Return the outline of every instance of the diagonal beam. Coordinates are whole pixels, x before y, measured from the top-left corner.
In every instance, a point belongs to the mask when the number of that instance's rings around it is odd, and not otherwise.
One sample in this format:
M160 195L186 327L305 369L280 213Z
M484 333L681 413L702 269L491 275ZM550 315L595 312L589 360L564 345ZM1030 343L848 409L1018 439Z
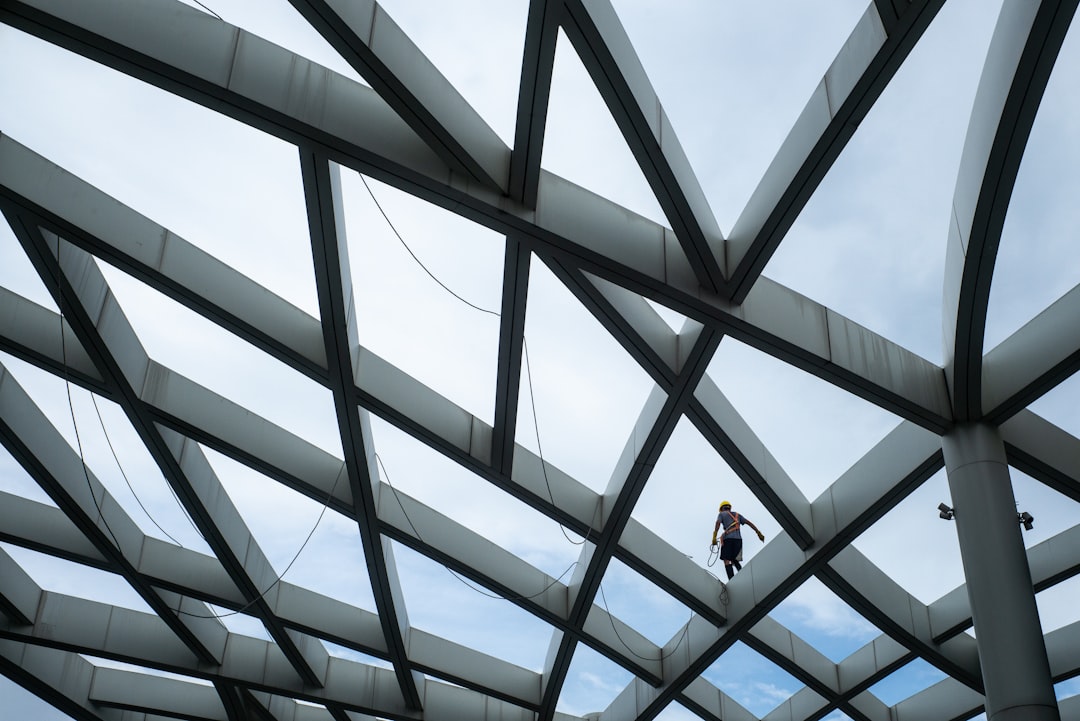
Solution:
M563 27L598 89L659 203L702 288L718 293L725 287L723 237L705 195L628 36L609 0L565 0Z
M174 652L176 644L157 616L56 593L46 592L32 626L14 625L0 618L0 669L9 655L46 680L64 675L63 655L57 649L136 664L146 668L228 684L244 691L274 712L297 701L367 714L404 721L418 721L427 716L405 707L392 671L341 658L332 659L332 670L323 689L300 684L286 668L287 663L274 643L232 633L225 660L219 669L209 669ZM463 688L429 681L424 694L431 709L452 718L461 712L481 721L535 721L534 711ZM88 633L79 623L89 615L112 618L108 635ZM48 662L35 665L36 658L45 658ZM581 721L577 716L563 716L571 721ZM274 694L267 705L264 694ZM137 628L138 634L124 631Z
M704 678L700 677L689 685L678 701L684 706L708 721L759 721L758 717L746 709L734 699L722 691L716 688ZM604 721L605 711L600 717L598 721Z
M536 208L541 163L554 60L563 0L530 0L527 20L518 98L514 147L511 156L508 195L529 208Z
M84 464L83 460L72 448L5 368L0 364L0 439L12 455L73 522L112 571L118 571L148 605L168 623L169 627L197 658L209 664L221 663L227 631L206 605L176 593L156 588L139 575L137 567L146 536ZM179 615L181 608L187 615Z
M58 377L67 377L72 382L100 395L107 395L107 389L89 357L68 325L61 322L59 315L5 288L0 287L0 349L28 362L51 372Z
M544 256L544 262L566 287L659 386L670 389L676 381L679 364L679 335L649 305L644 297L619 285L586 273L563 258Z
M113 399L121 406L164 476L176 492L201 533L249 601L251 612L258 616L300 676L309 684L321 685L329 655L318 641L287 630L271 612L266 596L275 592L276 575L247 529L200 449L188 439L157 424L139 395L143 387L153 386L149 360L91 256L50 233L48 238L21 217L11 224L40 275L51 280L50 291L113 392Z
M729 290L731 301L742 303L786 234L853 135L859 124L888 85L943 4L945 0L919 0L903 3L878 0L869 6L819 83L734 225L727 242L728 261L731 265Z
M141 398L160 421L184 432L198 427L200 440L282 482L296 490L353 518L357 517L348 490L334 481L341 464L328 454L209 391L151 362L155 379L154 390ZM513 570L524 563L479 536L436 514L426 523L432 511L410 500L406 495L383 486L376 495L380 499L379 521L383 532L480 583L567 632L578 635L588 645L637 674L655 678L657 673L625 654L619 641L610 630L611 622L621 625L620 635L635 638L635 648L648 648L650 644L616 619L598 623L595 631L584 634L565 622L565 599L552 605L537 596L535 589L549 587L554 601L566 589L542 574ZM716 604L714 580L674 551L657 557L663 540L643 541L648 532L630 520L623 537L633 550L618 549L617 553L663 588L722 622L723 614ZM283 581L273 611L293 626L368 653L385 656L385 650L371 650L370 645L358 647L345 635L327 630L327 626L300 621L281 606L280 599L297 591ZM549 468L547 480L555 497L572 509L569 497L578 493L555 468ZM207 597L216 604L231 607L243 606L243 599L217 593ZM154 581L172 587L176 583L160 575L162 566L185 567L175 557L166 563L163 556ZM90 561L85 552L59 551L83 563ZM584 519L596 519L597 497L587 505L595 510L579 514ZM488 563L485 547L502 555ZM445 677L453 671L439 668L434 673ZM594 607L589 616L605 616L604 612ZM397 507L402 504L410 509L407 516ZM27 517L39 515L27 509ZM449 552L460 545L460 553ZM314 607L326 605L309 601ZM543 504L551 503L545 494Z
M725 610L717 595L717 578L691 559L673 547L662 538L631 517L627 522L615 551L615 557L698 614L709 619L718 626L726 624Z
M610 704L604 716L612 721L650 721L678 696L724 652L779 604L788 594L821 569L863 531L940 468L943 462L939 437L910 424L901 424L880 442L813 503L815 543L809 550L800 549L786 533L775 536L729 584L728 625L719 629L698 615L692 619L684 644L677 635L665 645L664 683L656 688L635 679Z
M658 459L686 408L720 341L720 334L701 328L675 385L669 392L656 388L648 398L604 493L602 530L584 543L571 588L573 592L568 620L574 627L584 627L589 617L603 577L618 547L618 541L629 521L633 509ZM575 636L556 631L552 638L545 667L541 718L545 720L553 718L555 705L561 692L577 642Z
M378 478L368 414L358 406L353 380L353 370L358 363L357 323L344 222L339 170L323 154L301 149L300 158L330 385L359 532L378 613L395 673L408 707L419 710L422 706L423 676L411 669L407 654L408 621L403 597L388 540L384 540L378 530L377 502L373 486Z
M577 633L566 624L567 587L489 541L385 484L380 490L380 526L386 534L507 599L536 616L571 633ZM409 633L409 657L416 668L464 687L524 707L539 709L540 677L534 673L414 628ZM389 658L378 615L282 580L272 611L288 626L378 658ZM246 602L216 558L148 537L139 555L138 572L149 584L231 609L243 608ZM94 546L75 530L70 520L57 508L7 494L0 494L0 540L94 567L103 566ZM581 641L635 674L658 678L659 670L627 655L611 625L636 648L650 649L650 642L618 619L607 620L604 610L593 608L598 620L593 631L579 634ZM28 578L24 584L6 583L3 592L22 615L15 623L32 623L39 604L40 591ZM22 577L16 565L8 579Z
M983 416L983 348L987 307L1000 238L1016 178L1042 97L1078 3L1074 0L1003 4L983 69L963 149L954 195L946 254L943 312L943 331L946 365L956 421L980 420Z
M493 131L375 0L290 0L292 4L338 53L354 68L421 139L430 146L449 167L476 182L501 192L506 191L509 159L508 149Z
M133 671L100 667L95 668L89 694L90 701L99 706L136 714L157 715L209 721L256 721L243 715L234 714L214 686L198 685L191 682L161 677Z
M1080 369L1080 325L1073 320L1080 316L1080 286L1076 286L984 356L982 368L983 372L982 404L988 421L999 424L1016 414Z
M688 416L706 440L710 443L789 536L805 550L813 543L813 522L810 503L796 484L711 378L706 376L699 385Z
M409 635L409 655L417 668L435 676L519 706L538 708L540 683L538 674L414 628ZM272 610L290 627L374 657L389 658L377 614L283 581ZM246 602L216 558L148 537L141 552L138 572L152 585L230 609L241 609ZM0 492L0 540L94 567L103 565L94 547L58 508ZM6 566L6 554L0 554L0 565L5 581L0 598L7 598L21 616L7 614L14 624L32 623L40 602L40 590L17 565ZM539 597L531 590L553 584L541 572L530 569L537 581L522 571L528 565L510 554L515 567L509 573L504 565L496 565L489 588L502 588L508 597L529 593L528 601ZM440 534L426 521L422 505L404 496L403 501L419 530L439 542L438 550L445 552ZM469 567L459 561L455 570L483 584L483 563L471 558ZM402 540L426 555L436 557L432 550L401 533ZM614 648L614 638L605 638L603 642L585 640L598 648ZM399 521L389 515L381 521L387 529ZM510 577L527 576L520 588L515 587ZM538 602L558 613L556 605ZM390 489L382 489L386 499L392 498ZM553 586L552 598L561 592ZM607 655L618 657L616 652L608 650Z
M806 548L813 541L809 502L776 460L707 374L701 379L686 415L791 537ZM678 350L681 338L641 297L622 287L555 261L549 265L556 274L594 316L649 374L660 387L669 388L674 384L679 363Z
M525 343L524 335L531 259L531 250L527 244L511 236L507 238L505 250L498 353L496 369L496 391L491 463L494 472L508 474L512 471L521 384L522 355Z
M819 677L817 684L808 684L807 688L801 690L795 695L806 697L793 702L799 707L813 709L804 715L809 718L821 718L834 710L839 710L854 719L865 721L892 721L888 708L868 689L916 657L915 652L887 635L882 634L833 666L833 673L831 678L838 687L837 691L830 693L819 693L818 687L822 681L829 682L829 678ZM756 626L752 634L758 634Z
M984 710L984 696L954 679L945 679L915 695L901 701L893 707L895 719L908 719L931 718L958 721L970 718Z
M14 544L97 569L112 572L116 569L110 562L64 512L54 506L34 501L6 492L0 492L0 541Z
M399 491L386 487L380 493L379 516L386 534L507 600L553 626L557 634L584 643L633 674L658 681L660 677L659 663L646 655L651 652L658 654L659 649L638 632L596 605L587 611L585 624L570 620L573 580L566 584L547 575L498 545ZM643 651L639 655L630 654L620 639Z
M331 703L351 710L376 714L389 718L418 721L423 716L405 707L391 671L345 659L331 658L332 669L323 688L303 683L296 675L277 644L253 637L230 634L225 657L220 666L210 668L193 659L171 635L160 618L154 615L47 591L32 626L14 626L0 619L0 652L1 659L13 645L27 649L23 659L34 655L51 656L44 678L64 675L63 659L56 659L56 649L129 663L160 671L213 681L222 681L254 690L285 696L315 704ZM492 717L526 721L525 713L511 705L462 689L442 687L443 692L467 704L489 704ZM86 618L106 619L109 633L87 633Z
M934 641L932 632L928 607L913 597L852 546L839 553L817 576L843 600L894 639L945 673L981 693L984 689L979 662L978 649L973 638L962 633L939 643Z
M834 703L840 692L836 665L812 646L771 617L767 615L747 633L743 640L746 645L780 667L805 685L811 696Z
M634 648L648 649L650 644L616 619L595 624L595 630L584 634L566 623L566 588L498 547L401 493L380 485L379 521L382 532L511 600L519 606L581 640L616 663L639 675L657 678L657 672L628 655L609 627L619 623L621 636L634 639ZM142 397L159 420L178 429L202 428L200 440L354 519L356 515L348 489L335 482L341 463L325 452L154 363L155 391ZM624 531L616 555L693 608L723 624L723 614L715 595L715 579L631 519ZM227 608L243 607L244 598L233 592L223 569L191 568L199 565L160 545L156 550L143 549L139 571L150 576L155 584L191 593ZM336 626L305 619L335 619L342 616L325 601L281 581L281 593L274 598L273 612L293 627L370 654L386 657L385 647L362 640ZM0 515L0 528L11 528L13 541L84 563L98 564L86 549L61 539L45 544L30 529L39 525L58 527L55 519L40 516L46 510L24 501L15 516ZM172 571L210 580L216 573L225 579L222 592L187 588ZM547 469L553 495L565 503L576 492L555 468ZM474 688L477 681L456 675L455 669L426 666L429 672ZM588 506L595 510L579 514L586 519L596 519L596 495ZM282 598L307 597L302 606L284 604ZM589 617L603 618L607 614L594 606ZM535 589L551 589L541 597ZM151 567L144 560L157 559Z
M517 447L514 454L515 467L501 474L489 467L491 427L364 348L360 349L355 389L363 404L410 434L544 514L584 536L596 518L596 494L549 463L543 472L539 457L525 448ZM140 398L155 421L239 461L309 497L351 517L354 506L348 484L335 483L342 470L342 461L235 403L149 359L146 373L155 380L140 391ZM59 328L60 315L14 294L9 299L16 315L32 314ZM24 324L7 324L0 313L0 342L15 346L33 345L35 341L26 335ZM60 349L49 346L39 350L46 357L38 364L45 368L62 365Z
M78 654L61 650L36 646L23 642L0 639L0 672L26 689L77 721L121 721L119 714L111 710L98 707L90 701L89 692L95 666Z
M1039 480L1055 490L1075 500L1080 501L1080 439L1028 410L1015 415L1000 428L1009 464Z
M16 625L29 625L33 623L41 598L42 590L7 552L0 547L0 576L3 580L0 590L0 612Z
M279 462L307 469L314 475L325 475L326 479L317 490L296 479L299 471L286 471L262 460L257 466L262 473L281 479L296 490L324 502L337 461L330 459L327 463L305 461L306 457L321 453L282 430L265 424L245 430L254 420L249 412L232 411L222 405L229 403L221 398L212 399L209 391L192 385L170 389L177 384L165 379L174 377L161 369L160 397L157 401L182 400L190 411L186 414L170 405L160 408L172 424L184 429L202 428L202 441L250 465L255 458L279 458ZM714 583L693 564L676 552L658 556L666 544L630 519L615 555L699 613L710 616L720 625L724 622L723 615L715 606ZM214 432L259 442L257 449L246 446L244 441L225 441ZM332 498L330 504L350 515L351 505L346 499L343 506ZM212 407L214 412L191 416L189 412ZM458 568L475 581L479 579L474 571ZM502 591L509 596L524 593L524 590L511 589ZM414 547L422 553L432 555L421 545ZM493 582L480 580L489 588L495 587ZM530 588L545 585L537 580ZM314 470L326 466L325 474ZM188 420L178 420L177 412ZM454 560L441 560L453 566ZM684 571L677 570L684 565L689 567ZM408 537L397 539L409 543ZM673 336L673 332L667 328L666 333Z
M1080 526L1074 526L1026 550L1029 560L1033 590L1037 593L1080 574ZM935 641L940 641L962 632L972 626L972 616L966 584L962 584L929 605L931 627Z
M984 698L953 679L947 679L897 704L894 708L896 718L901 720L923 718L966 719L983 710ZM1044 638L1051 667L1052 678L1055 683L1074 677L1080 672L1075 651L1080 640L1080 623L1075 622L1045 634ZM1058 702L1062 719L1075 719L1080 708L1075 696Z
M288 365L316 382L326 383L326 362L318 321L217 258L128 207L7 136L0 136L0 205L8 206L8 213L30 212L61 237L105 260ZM97 374L78 341L67 345L75 372ZM50 345L59 343L59 339L45 338Z

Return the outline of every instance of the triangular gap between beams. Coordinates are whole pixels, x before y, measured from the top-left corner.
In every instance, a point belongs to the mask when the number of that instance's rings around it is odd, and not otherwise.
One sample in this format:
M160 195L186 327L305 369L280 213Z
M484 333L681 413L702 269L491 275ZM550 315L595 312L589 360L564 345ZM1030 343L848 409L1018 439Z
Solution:
M869 643L881 633L875 626L817 578L812 576L784 599L770 614L774 621L778 621L835 663L839 663Z
M633 518L699 566L725 580L723 564L712 557L710 542L721 502L728 499L737 513L753 522L765 535L767 540L780 533L781 526L750 489L698 430L690 420L683 418L679 422L656 463L655 467L632 513ZM744 563L749 561L764 546L748 528L741 534L744 542Z
M317 500L306 496L233 459L203 446L203 451L227 494L272 568L275 577L289 584L299 586L373 612L376 607L367 574L364 552L355 521L325 507L329 496ZM334 483L348 483L348 479L342 474ZM271 588L259 588L260 592L269 592Z
M380 5L388 16L476 113L508 146L513 144L516 106L521 70L521 49L524 45L528 6L525 0L504 0L495 3L482 0L471 0L452 3L418 3L411 0L380 0ZM476 22L477 14L482 14L484 22Z
M12 292L56 312L57 306L48 288L27 256L4 215L0 213L0 287Z
M897 416L857 396L768 353L729 336L724 338L709 367L708 374L741 416L807 499L816 499L901 422Z
M523 375L519 393L516 440L519 445L543 456L545 460L596 492L603 494L653 386L652 380L554 274L542 262L531 265L525 334L528 344L523 359Z
M349 170L341 173L342 210L348 235L348 251L360 345L484 422L493 422L495 372L497 363L502 276L506 237L415 196Z
M665 227L669 226L666 216L604 100L566 34L560 29L555 53L544 145L541 163L542 168L573 182Z
M736 702L756 716L762 718L793 696L803 686L795 678L777 665L752 649L741 641L737 641L702 674L702 678L714 685Z

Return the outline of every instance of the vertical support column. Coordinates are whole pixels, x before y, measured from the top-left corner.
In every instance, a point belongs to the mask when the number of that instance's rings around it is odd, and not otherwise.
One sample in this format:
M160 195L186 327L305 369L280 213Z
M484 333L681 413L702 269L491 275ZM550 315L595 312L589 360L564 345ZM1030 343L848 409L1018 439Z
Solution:
M984 684L987 721L1060 721L1026 555L1020 532L1004 446L996 427L980 423L959 425L943 437L943 451L955 513L955 520L974 624Z

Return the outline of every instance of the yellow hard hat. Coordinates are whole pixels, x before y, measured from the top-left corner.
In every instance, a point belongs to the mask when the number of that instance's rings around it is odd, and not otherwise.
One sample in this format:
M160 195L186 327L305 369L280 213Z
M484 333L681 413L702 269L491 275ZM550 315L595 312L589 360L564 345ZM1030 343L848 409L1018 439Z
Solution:
M725 506L730 508L732 505L731 501L723 500L720 504L719 510L723 510Z

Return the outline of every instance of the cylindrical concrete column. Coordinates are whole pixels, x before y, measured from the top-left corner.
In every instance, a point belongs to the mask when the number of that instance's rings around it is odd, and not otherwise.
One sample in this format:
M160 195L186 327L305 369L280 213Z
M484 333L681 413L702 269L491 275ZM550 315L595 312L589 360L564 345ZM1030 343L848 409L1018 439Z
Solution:
M1026 555L1021 535L1004 446L996 427L985 424L962 424L943 436L943 452L951 491L958 537L974 624L986 696L986 714L989 721L1060 721Z

